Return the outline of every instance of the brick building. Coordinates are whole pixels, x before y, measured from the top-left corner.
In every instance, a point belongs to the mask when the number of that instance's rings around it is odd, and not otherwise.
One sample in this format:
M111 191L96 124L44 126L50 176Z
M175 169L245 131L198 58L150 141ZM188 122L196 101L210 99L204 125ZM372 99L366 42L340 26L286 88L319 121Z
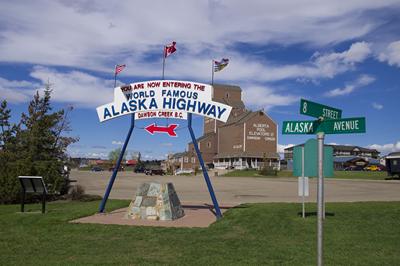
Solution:
M246 109L241 97L242 91L240 87L228 85L213 85L213 100L219 102L232 106L231 114L226 123L205 117L204 120L204 130L203 135L197 139L200 151L206 164L218 168L233 168L237 169L254 168L259 168L264 161L270 165L279 167L279 155L277 152L277 125L266 113L261 110L257 111L250 111ZM178 153L171 156L168 160L174 167L184 169L200 166L194 148L193 143L189 143L187 151L183 153Z

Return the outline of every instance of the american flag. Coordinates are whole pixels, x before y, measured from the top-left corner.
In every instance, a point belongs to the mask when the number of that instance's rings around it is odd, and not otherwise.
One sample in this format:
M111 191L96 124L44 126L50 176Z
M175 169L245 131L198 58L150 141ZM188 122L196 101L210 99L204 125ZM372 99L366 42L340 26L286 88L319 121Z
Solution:
M176 46L175 48L176 42L174 41L170 44L165 46L164 51L164 55L165 59L167 57L176 51Z
M121 65L116 65L115 70L115 75L119 74L126 66L125 64Z

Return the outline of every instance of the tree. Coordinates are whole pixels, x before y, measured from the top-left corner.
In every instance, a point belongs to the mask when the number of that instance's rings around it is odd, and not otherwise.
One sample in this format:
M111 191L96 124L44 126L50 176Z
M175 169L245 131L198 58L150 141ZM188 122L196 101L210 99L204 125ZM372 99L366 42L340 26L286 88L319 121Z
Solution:
M12 138L14 137L17 130L17 126L14 124L10 124L9 118L10 120L11 116L11 111L7 106L7 101L3 100L0 105L0 130L1 128L0 137L0 148L2 149L6 149L5 145L6 143L10 143Z
M109 152L108 157L108 158L113 164L114 165L116 164L117 160L118 160L122 150L121 146L120 148L118 148ZM127 153L126 150L123 156L123 160L126 160Z
M69 132L70 128L68 118L68 114L73 109L62 110L55 112L51 112L52 108L50 103L51 91L49 84L47 84L42 97L37 91L28 107L28 112L22 114L20 123L17 125L11 125L9 121L10 115L10 111L5 100L1 105L0 112L0 127L2 131L0 136L2 144L0 152L0 167L3 169L0 172L0 202L11 202L17 200L19 185L16 181L18 175L38 175L43 177L48 187L49 193L58 194L66 193L68 184L68 171L65 171L64 167L67 157L66 150L69 145L77 141L77 138L65 136L64 133Z

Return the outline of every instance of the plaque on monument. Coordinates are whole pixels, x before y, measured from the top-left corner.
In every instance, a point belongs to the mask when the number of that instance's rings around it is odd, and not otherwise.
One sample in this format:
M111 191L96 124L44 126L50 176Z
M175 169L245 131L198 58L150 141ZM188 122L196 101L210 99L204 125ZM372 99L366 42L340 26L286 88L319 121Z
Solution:
M172 183L160 183L152 182L150 183L144 183L137 189L135 198L131 201L126 214L126 218L131 219L165 220L174 220L184 216L184 211L174 187Z

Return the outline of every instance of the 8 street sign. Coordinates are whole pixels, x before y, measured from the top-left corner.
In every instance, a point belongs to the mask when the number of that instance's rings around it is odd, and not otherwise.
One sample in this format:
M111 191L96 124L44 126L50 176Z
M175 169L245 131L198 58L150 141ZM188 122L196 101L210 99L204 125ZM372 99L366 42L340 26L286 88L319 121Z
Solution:
M339 119L341 118L342 110L327 106L317 103L306 100L305 99L301 99L300 108L300 114L308 115L309 116L318 118L322 117L326 119Z
M349 118L332 120L316 121L283 121L282 134L315 134L321 132L328 134L336 134L359 133L366 133L366 123L364 117L357 118Z

